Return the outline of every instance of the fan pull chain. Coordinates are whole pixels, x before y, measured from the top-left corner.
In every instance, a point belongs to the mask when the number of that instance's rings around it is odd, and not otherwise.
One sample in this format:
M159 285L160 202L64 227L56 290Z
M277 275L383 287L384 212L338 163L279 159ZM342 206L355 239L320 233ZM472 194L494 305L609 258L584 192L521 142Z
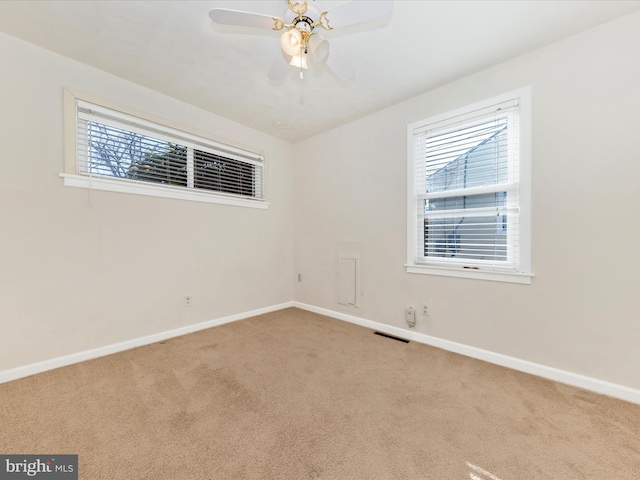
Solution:
M302 79L304 78L303 73L303 53L304 55L303 49L302 42L300 45L300 73L299 78Z

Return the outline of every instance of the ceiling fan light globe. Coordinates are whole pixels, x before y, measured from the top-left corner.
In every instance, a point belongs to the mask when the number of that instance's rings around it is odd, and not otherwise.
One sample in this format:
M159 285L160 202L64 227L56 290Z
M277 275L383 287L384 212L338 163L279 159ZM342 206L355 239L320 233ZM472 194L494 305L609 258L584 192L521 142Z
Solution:
M295 28L292 28L282 34L281 39L281 46L284 51L289 55L293 56L300 53L300 49L302 40L302 36L300 31Z
M310 37L309 41L309 45L312 53L315 59L319 61L324 60L327 56L329 52L329 45L328 41L320 37L316 33Z
M307 63L306 55L303 54L299 52L297 55L292 56L291 60L289 64L298 68L306 69L308 68Z

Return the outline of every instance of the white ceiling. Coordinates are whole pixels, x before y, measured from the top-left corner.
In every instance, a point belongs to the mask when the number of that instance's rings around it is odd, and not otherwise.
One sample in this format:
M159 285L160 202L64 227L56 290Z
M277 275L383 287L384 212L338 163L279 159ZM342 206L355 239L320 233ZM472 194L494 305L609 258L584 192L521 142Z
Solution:
M311 63L303 81L294 67L282 83L269 81L267 72L279 53L279 31L216 25L209 19L208 12L213 8L229 8L283 17L287 7L286 0L270 1L212 0L190 1L0 1L0 30L30 42L262 131L292 142L309 137L472 73L640 9L640 1L577 1L479 1L395 1L392 14L386 18L322 33L332 46L355 65L356 77L348 82L340 81L323 64ZM324 0L316 2L325 10L345 2ZM288 128L278 126L278 122L287 122Z

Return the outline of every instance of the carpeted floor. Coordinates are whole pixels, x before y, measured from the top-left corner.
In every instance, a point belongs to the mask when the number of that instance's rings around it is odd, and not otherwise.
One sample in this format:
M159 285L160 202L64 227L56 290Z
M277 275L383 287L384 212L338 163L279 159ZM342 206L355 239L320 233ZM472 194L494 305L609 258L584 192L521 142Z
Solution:
M640 479L640 406L562 385L413 342L407 344L372 334L371 330L297 309L286 309L0 385L0 453L78 453L80 479L433 479L514 480L539 479Z

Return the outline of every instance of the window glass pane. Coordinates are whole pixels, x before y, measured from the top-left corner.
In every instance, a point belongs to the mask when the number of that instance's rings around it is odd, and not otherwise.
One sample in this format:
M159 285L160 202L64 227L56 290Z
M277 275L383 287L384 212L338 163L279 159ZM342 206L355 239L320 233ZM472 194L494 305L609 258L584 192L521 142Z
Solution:
M195 188L204 189L227 193L249 196L255 196L254 188L255 180L255 166L251 164L228 158L207 152L195 150L194 157L195 170L194 181Z
M95 122L87 122L88 160L86 167L86 173L180 186L187 186L187 148L183 146L136 133Z
M426 193L500 184L508 182L507 118L499 118L438 135L428 138L426 146Z
M493 216L469 217L462 216L432 219L428 218L424 220L424 257L452 258L474 260L507 261L507 236L499 233L503 223L506 222L506 215L491 215Z

